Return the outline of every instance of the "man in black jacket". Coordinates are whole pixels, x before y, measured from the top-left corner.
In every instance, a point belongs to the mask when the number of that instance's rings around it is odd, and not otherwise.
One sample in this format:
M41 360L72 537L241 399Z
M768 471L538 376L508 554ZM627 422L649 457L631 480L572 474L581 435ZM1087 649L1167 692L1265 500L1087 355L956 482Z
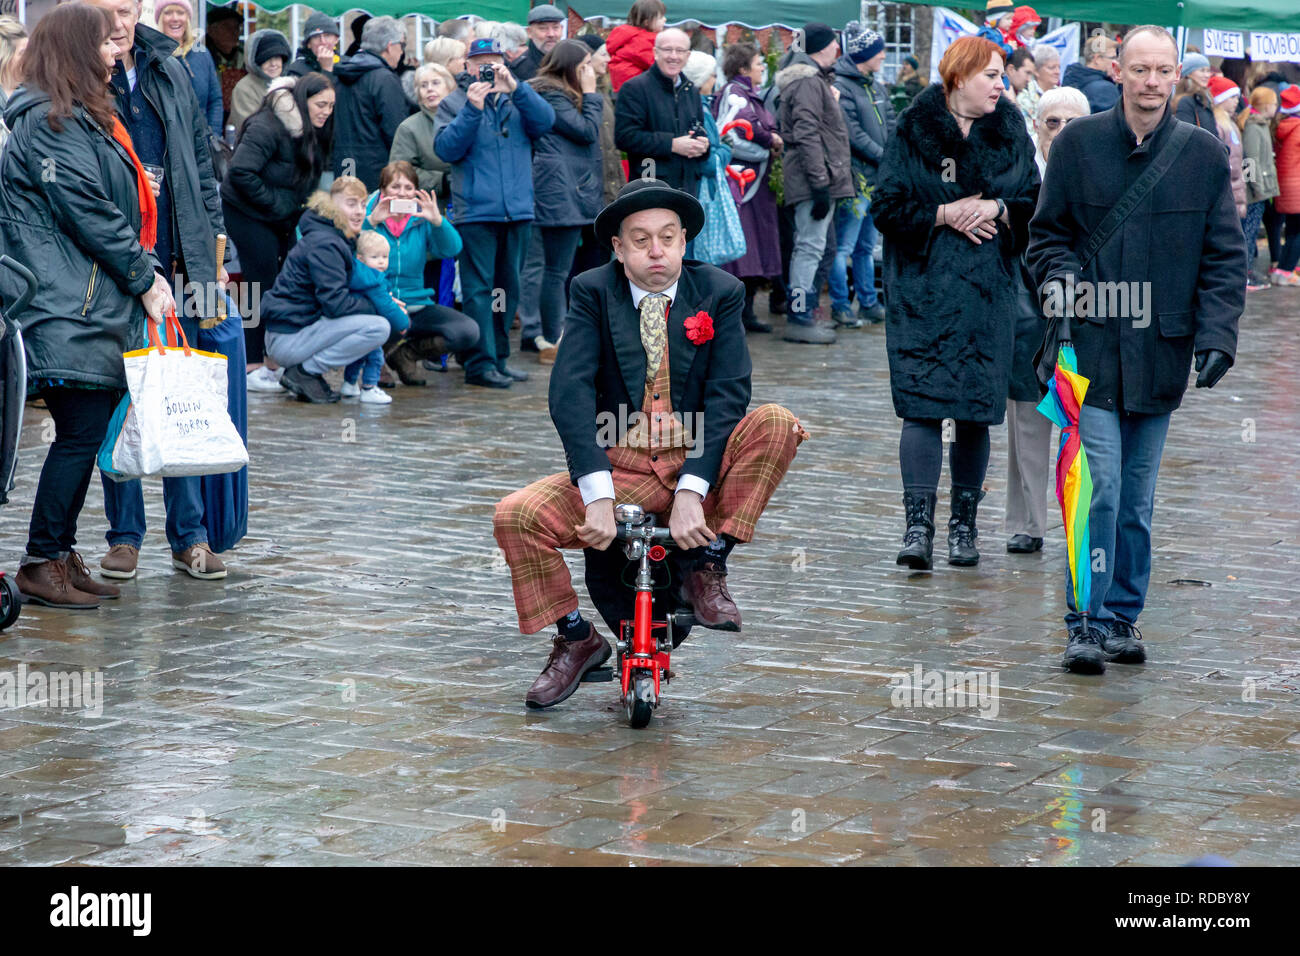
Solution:
M184 65L171 54L177 44L160 32L138 24L140 0L90 0L114 15L112 38L120 52L111 80L119 114L142 164L163 169L157 196L158 228L155 252L163 275L202 290L199 296L176 297L178 316L190 344L197 344L201 309L216 298L208 292L229 277L216 260L216 235L226 231L208 143L208 128ZM200 477L163 478L167 533L174 567L200 578L226 577L226 569L208 548ZM122 579L135 577L139 547L146 529L143 495L139 480L117 484L104 476L105 509L110 526L107 536L110 552L101 562L101 574Z
M702 227L705 213L697 200L654 179L633 179L595 220L596 241L612 244L617 261L580 274L572 283L571 304L550 385L550 412L563 444L568 471L538 481L498 502L493 529L510 569L521 633L530 634L554 623L558 629L551 657L525 699L530 708L549 707L569 697L586 671L601 665L612 653L607 642L582 616L561 549L608 549L615 537L614 500L639 504L649 513L670 512L668 525L679 548L698 549L698 566L686 576L682 590L701 626L738 632L741 617L725 586L726 556L736 543L751 541L756 522L785 473L804 435L792 413L778 405L764 405L748 414L751 366L742 320L745 298L743 283L715 267L683 258L686 244Z
M335 69L340 84L334 121L333 168L336 176L355 175L372 191L378 188L380 172L387 163L397 127L409 116L413 108L404 95L396 70L405 53L405 29L395 18L383 16L368 20L363 30L360 51L354 56L344 58Z
M542 4L532 8L528 14L526 31L529 39L525 53L509 66L511 70L520 83L530 79L535 75L544 56L552 50L563 37L565 14L557 7L551 4Z
M710 149L703 125L703 104L697 88L681 73L691 50L689 36L679 29L668 29L660 32L655 39L655 63L644 73L627 81L619 91L615 112L615 145L627 153L631 178L657 178L693 196L697 193L704 158Z
M1079 434L1091 471L1093 494L1089 517L1091 606L1077 608L1067 570L1068 642L1063 664L1072 671L1101 673L1107 660L1138 664L1146 658L1136 623L1145 601L1151 566L1150 531L1157 474L1171 414L1181 402L1194 354L1198 387L1213 387L1234 362L1238 320L1244 308L1245 244L1233 203L1226 154L1214 133L1188 127L1174 117L1168 100L1180 73L1174 39L1161 26L1143 26L1130 31L1111 73L1123 92L1119 103L1109 110L1073 121L1053 140L1026 257L1041 290L1045 315L1067 315L1079 373L1090 381L1079 417ZM1181 148L1175 142L1172 165L1087 266L1080 270L1080 252L1122 195L1157 158L1172 136L1190 133Z
M334 59L340 37L337 24L333 17L323 13L314 13L307 21L297 58L286 67L286 74L295 77L304 76L312 72L319 72L330 78L336 89L339 83L334 71Z

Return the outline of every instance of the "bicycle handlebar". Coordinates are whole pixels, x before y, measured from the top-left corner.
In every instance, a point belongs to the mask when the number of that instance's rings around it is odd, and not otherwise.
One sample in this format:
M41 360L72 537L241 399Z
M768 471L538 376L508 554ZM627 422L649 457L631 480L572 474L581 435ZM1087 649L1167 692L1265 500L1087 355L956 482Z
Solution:
M676 547L669 528L644 525L637 526L619 525L616 534L616 539L626 541L641 538L649 542L662 544L667 547Z

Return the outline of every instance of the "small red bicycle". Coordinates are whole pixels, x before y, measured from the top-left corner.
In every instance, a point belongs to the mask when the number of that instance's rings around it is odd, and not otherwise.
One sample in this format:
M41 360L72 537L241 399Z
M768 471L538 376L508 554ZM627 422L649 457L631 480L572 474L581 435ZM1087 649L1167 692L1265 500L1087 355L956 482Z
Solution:
M662 688L670 679L670 654L696 622L688 605L660 612L660 620L655 620L655 593L654 567L665 562L675 544L668 528L657 526L655 517L636 504L618 504L615 509L617 528L616 536L628 561L636 563L632 619L619 619L616 644L617 655L615 668L598 668L584 676L585 681L619 680L624 715L632 729L646 727L660 701ZM665 603L669 609L675 604L670 594Z

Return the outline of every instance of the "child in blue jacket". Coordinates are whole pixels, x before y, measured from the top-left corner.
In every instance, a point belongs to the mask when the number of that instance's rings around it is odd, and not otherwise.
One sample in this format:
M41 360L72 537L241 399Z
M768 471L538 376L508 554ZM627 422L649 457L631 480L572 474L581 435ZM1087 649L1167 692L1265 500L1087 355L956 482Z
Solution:
M349 284L349 289L364 296L374 307L375 313L387 319L395 333L404 333L409 326L409 318L403 304L390 293L386 276L390 252L388 240L378 232L366 231L357 236L356 243L357 258ZM344 382L340 393L345 397L359 397L362 403L389 404L393 399L378 387L384 356L382 347L373 350L363 358L345 367Z

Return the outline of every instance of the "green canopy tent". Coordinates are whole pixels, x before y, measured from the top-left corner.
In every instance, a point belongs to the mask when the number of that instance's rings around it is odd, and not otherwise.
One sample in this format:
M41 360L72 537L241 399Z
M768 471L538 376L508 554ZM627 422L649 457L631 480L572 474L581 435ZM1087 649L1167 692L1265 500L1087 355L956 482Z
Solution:
M761 3L741 3L734 0L680 0L668 3L669 22L680 22L690 19L713 27L735 22L754 29L778 25L797 29L808 22L823 22L837 28L860 17L860 0L765 0ZM581 16L588 19L600 16L621 20L625 19L633 0L578 0L571 7Z
M1042 17L1055 16L1066 20L1089 21L1132 25L1141 24L1156 24L1168 27L1203 28L1233 31L1300 32L1300 4L1295 0L1043 0L1036 2L1027 3ZM956 11L982 9L983 5L975 7L939 0L915 0L916 5L947 7Z
M399 18L414 14L418 14L437 20L451 19L471 13L492 20L523 22L530 7L528 0L457 0L312 0L304 5L313 10L338 17L349 11L362 11L373 16L391 16ZM294 3L278 0L268 0L255 4L261 9L278 12L290 7Z

